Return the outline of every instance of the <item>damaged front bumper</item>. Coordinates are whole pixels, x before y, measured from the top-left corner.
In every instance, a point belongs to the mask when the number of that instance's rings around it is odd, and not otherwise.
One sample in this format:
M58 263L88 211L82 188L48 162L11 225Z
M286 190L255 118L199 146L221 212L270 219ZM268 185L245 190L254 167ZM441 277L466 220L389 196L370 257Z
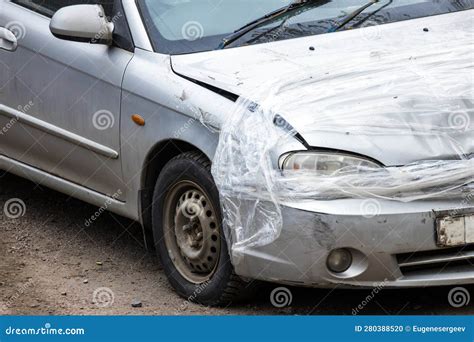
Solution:
M470 19L445 16L426 19L431 27L439 26L439 36L428 39L410 28L407 35L400 35L400 28L383 32L382 39L354 45L350 44L353 32L341 40L341 49L334 48L334 40L300 40L301 43L319 44L317 58L303 49L288 49L284 58L278 58L278 64L259 72L265 63L247 63L255 66L241 87L226 88L241 96L222 117L217 148L213 160L212 173L220 195L225 233L236 271L240 276L290 284L312 286L373 286L378 283L397 287L457 284L474 282L474 271L469 263L474 251L470 246L442 247L447 239L438 238L437 229L451 221L436 225L441 213L473 209L474 151L474 122L472 76L473 28ZM282 56L282 45L269 45L261 55L251 48L245 58L269 61L268 54ZM472 241L461 236L467 220L451 220L458 227L445 230L453 233L452 241ZM328 270L338 248L351 254L339 252L339 260L351 261L350 267L332 267L340 273ZM215 78L233 79L227 64ZM215 67L217 58L212 61L205 59L194 65ZM240 78L247 65L240 64L236 73ZM366 168L369 160L380 165ZM297 154L299 158L289 161L286 157Z
M452 248L442 248L437 243L436 223L438 218L450 215L474 214L474 207L470 203L470 198L445 201L417 201L406 203L387 200L363 199L348 199L294 203L285 203L280 206L283 224L279 236L269 245L232 249L232 259L237 273L244 277L292 285L316 287L337 287L341 286L372 287L382 285L390 287L431 286L474 283L474 270L470 261L474 260L474 246L463 246ZM352 255L351 267L341 273L330 272L327 265L327 259L330 252L340 248L348 249ZM246 205L253 206L253 201L249 201ZM246 204L240 200L243 209Z

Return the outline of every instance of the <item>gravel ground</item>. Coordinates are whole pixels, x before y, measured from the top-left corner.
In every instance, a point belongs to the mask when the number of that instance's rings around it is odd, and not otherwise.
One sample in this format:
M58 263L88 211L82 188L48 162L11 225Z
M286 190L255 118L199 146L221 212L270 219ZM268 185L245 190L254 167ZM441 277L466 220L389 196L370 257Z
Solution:
M189 303L177 296L167 282L159 261L152 252L147 252L142 241L140 226L133 222L106 212L92 225L86 227L85 220L97 211L95 207L9 174L0 174L0 314L39 315L203 315L320 314L350 314L370 294L371 290L329 290L288 288L292 295L292 304L284 308L275 308L270 301L270 293L276 285L264 284L254 298L225 308L209 308ZM449 305L447 296L450 288L436 288L396 290L382 290L358 314L474 314L472 306L454 308ZM14 219L5 217L4 204L13 199L21 199L25 204L24 215ZM140 302L142 307L131 307L135 301ZM468 292L473 293L474 287L467 287Z

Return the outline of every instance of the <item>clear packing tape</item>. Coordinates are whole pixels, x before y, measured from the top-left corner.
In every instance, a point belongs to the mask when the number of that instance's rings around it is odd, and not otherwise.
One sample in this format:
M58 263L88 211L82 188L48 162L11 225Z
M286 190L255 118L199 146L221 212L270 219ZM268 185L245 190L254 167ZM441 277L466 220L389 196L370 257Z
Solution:
M214 158L212 172L220 192L225 226L232 237L231 249L233 253L252 247L266 245L278 238L282 227L281 206L288 202L324 200L329 201L345 198L376 199L406 202L437 199L459 198L473 192L474 168L474 49L472 27L470 32L457 33L456 41L432 43L430 48L413 46L407 54L395 47L381 51L354 53L349 61L335 54L332 63L311 64L302 59L286 73L278 73L277 77L252 89L251 93L241 96L234 108L230 109L220 129L220 141ZM354 147L363 146L366 155L380 161L384 166L377 168L363 168L347 167L329 174L321 174L307 170L281 170L278 159L285 146L300 145L300 150L307 149L296 141L299 136L308 139L308 145L315 148L322 147L311 142L330 142L332 147L337 146L337 141L353 141ZM375 155L386 156L386 160L381 160Z

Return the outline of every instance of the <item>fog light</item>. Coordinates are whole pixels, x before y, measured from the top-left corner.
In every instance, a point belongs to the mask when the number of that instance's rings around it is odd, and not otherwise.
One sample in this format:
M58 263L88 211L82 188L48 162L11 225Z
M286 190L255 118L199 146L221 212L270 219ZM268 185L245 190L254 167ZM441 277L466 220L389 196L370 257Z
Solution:
M350 251L346 249L337 249L332 251L331 251L327 259L327 266L329 270L335 273L341 273L347 270L351 266L352 262L352 255Z

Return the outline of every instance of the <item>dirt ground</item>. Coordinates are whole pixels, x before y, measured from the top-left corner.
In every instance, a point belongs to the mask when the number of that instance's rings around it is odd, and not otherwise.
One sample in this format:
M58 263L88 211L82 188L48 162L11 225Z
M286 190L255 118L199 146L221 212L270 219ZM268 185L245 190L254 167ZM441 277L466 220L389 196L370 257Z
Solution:
M12 175L0 173L0 314L39 315L202 315L321 314L352 314L354 309L371 294L371 290L331 290L291 288L292 304L283 308L276 308L271 304L270 295L275 285L264 285L253 299L224 308L209 308L189 303L175 294L167 282L159 262L153 252L147 252L142 241L140 225L125 219L105 212L90 226L85 225L86 219L96 212L97 208ZM383 290L367 303L358 314L474 314L472 305L459 308L452 308L448 302L449 287L436 288L396 290ZM23 215L14 219L6 217L3 209L6 202L12 199L21 199L25 204ZM142 307L132 307L133 302L140 302ZM466 288L474 295L472 286Z

